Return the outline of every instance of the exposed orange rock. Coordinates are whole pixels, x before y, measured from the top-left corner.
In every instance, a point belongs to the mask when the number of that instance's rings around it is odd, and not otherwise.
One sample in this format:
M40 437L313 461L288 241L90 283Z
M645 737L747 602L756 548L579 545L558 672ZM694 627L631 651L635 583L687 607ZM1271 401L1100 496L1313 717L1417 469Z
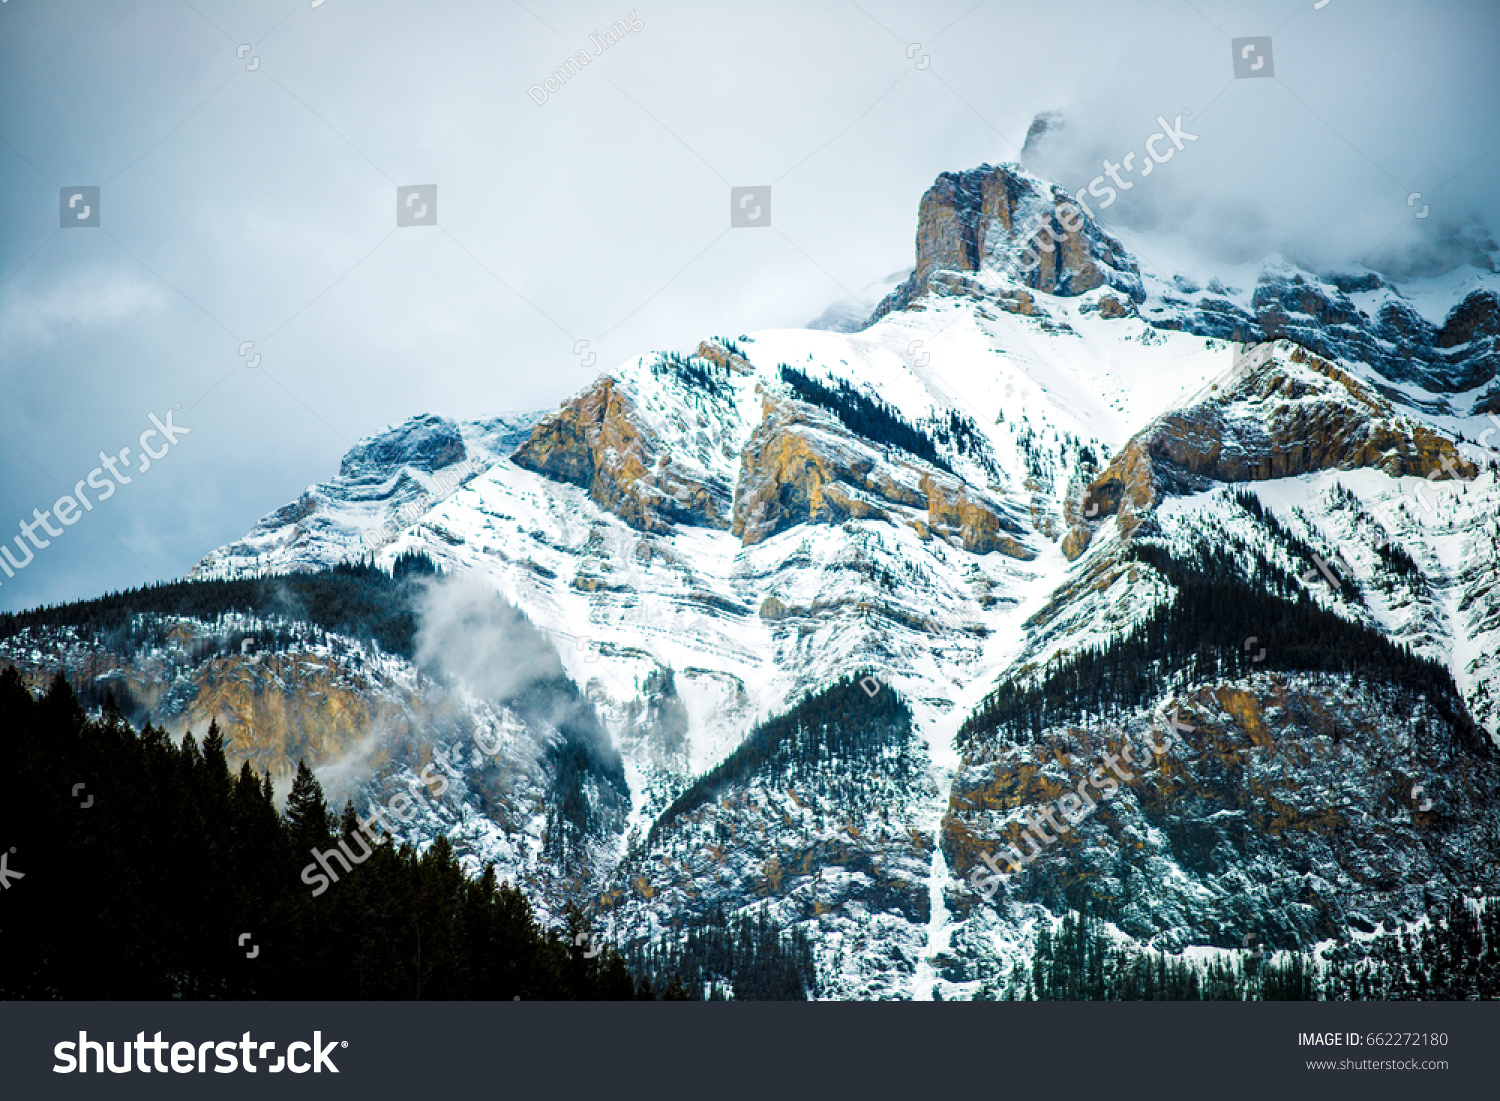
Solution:
M887 518L876 502L883 499L878 486L869 480L876 463L864 448L851 447L852 437L817 415L805 404L763 394L763 417L743 453L731 529L747 545L754 545L799 523L839 523L852 518ZM868 495L850 491L869 489Z
M716 341L706 340L701 342L695 353L695 357L708 361L725 370L736 373L745 374L753 373L754 368L744 357L735 354Z
M1099 231L1061 188L1043 182L1009 165L985 165L963 173L942 173L919 203L915 269L911 277L881 303L872 317L872 322L895 309L917 308L917 301L930 290L963 293L963 284L953 282L948 273L974 273L990 268L1004 269L1030 288L1050 294L1077 295L1107 284L1129 287L1135 284L1135 265L1115 241ZM1016 312L1030 312L1030 299Z
M923 476L920 485L927 498L929 528L935 534L943 535L956 542L972 553L981 554L996 550L1012 558L1029 559L1035 556L1015 539L1002 531L1002 522L997 512L977 498L971 489L956 479L942 475L929 474Z
M1453 442L1422 425L1398 416L1390 405L1335 365L1289 342L1279 342L1274 355L1207 399L1162 416L1130 440L1086 491L1084 517L1076 520L1062 548L1073 559L1087 547L1092 531L1083 520L1117 516L1121 530L1128 534L1165 494L1197 491L1217 482L1248 482L1301 475L1321 470L1374 468L1393 476L1426 477L1434 473L1468 479L1479 471L1458 452Z
M589 389L537 423L526 443L512 455L514 463L548 477L585 488L596 503L642 531L668 532L674 523L721 528L729 527L716 494L701 482L683 475L639 426L632 401L611 376L603 376Z
M877 456L867 445L806 403L763 394L764 415L744 453L731 530L750 546L801 523L841 523L850 519L875 519L909 524L925 538L934 534L980 554L996 551L1022 559L1034 556L1009 533L997 507L981 499L967 485L916 460ZM926 510L926 518L911 515L916 510Z

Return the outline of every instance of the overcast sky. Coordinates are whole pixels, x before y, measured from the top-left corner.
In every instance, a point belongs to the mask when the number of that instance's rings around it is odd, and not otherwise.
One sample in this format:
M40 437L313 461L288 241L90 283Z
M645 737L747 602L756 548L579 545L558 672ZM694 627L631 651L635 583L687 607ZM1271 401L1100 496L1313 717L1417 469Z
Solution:
M1117 160L1182 111L1200 140L1116 202L1103 220L1179 231L1199 249L1243 257L1281 249L1340 264L1442 224L1495 223L1500 134L1500 4L1369 0L1004 2L587 3L310 0L7 0L0 13L0 516L0 539L127 445L168 410L193 433L59 536L13 579L0 577L0 609L20 608L173 577L333 471L354 440L420 412L466 417L553 406L611 365L648 348L691 348L703 336L801 324L911 261L917 200L939 172L1013 159L1039 110L1069 114L1056 172L1078 188L1101 154ZM771 184L771 228L729 229L729 187ZM1231 38L1272 35L1273 79L1233 79ZM437 227L395 228L397 186L436 184ZM100 228L59 229L59 190L100 186ZM592 60L539 105L526 91L581 49ZM599 53L591 35L631 12L641 26ZM1406 197L1417 190L1434 218L1415 224Z

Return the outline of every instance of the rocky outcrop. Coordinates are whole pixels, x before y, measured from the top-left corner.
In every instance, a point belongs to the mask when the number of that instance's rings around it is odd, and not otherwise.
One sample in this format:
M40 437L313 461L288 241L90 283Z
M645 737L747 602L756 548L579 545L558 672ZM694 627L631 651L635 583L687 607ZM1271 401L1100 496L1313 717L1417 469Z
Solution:
M1326 358L1368 363L1394 382L1416 382L1437 393L1457 393L1483 386L1500 375L1500 302L1491 290L1475 291L1454 308L1441 326L1434 326L1399 296L1399 292L1375 274L1318 276L1275 269L1264 272L1251 295L1250 311L1214 294L1205 294L1190 304L1179 298L1165 300L1171 310L1152 310L1151 324L1220 339L1249 342L1289 339ZM1373 318L1357 307L1348 294L1382 291L1391 296L1377 307Z
M592 500L641 531L668 532L674 524L728 528L723 489L685 475L674 466L670 455L639 422L636 407L625 389L611 376L602 376L593 386L538 422L527 440L511 458L516 464L554 480L585 488Z
M1492 349L1500 349L1500 299L1493 291L1473 291L1450 313L1433 339L1437 347L1445 349L1463 346L1477 340L1486 341Z
M430 473L469 457L460 426L451 420L433 414L410 419L399 431L387 433L359 443L343 456L339 475L350 478L373 473L378 475L393 466L407 466Z
M201 738L211 722L217 722L226 740L226 754L234 771L247 762L253 770L289 784L300 760L317 769L341 762L370 773L411 752L441 720L440 710L420 692L394 683L369 670L356 670L325 653L295 650L270 653L232 653L194 661L191 654L218 641L212 630L183 620L168 635L169 645L158 653L124 655L102 647L77 646L60 637L44 636L35 641L34 661L16 662L36 690L60 667L93 698L108 691L133 722L152 720L176 740L191 732ZM7 662L23 657L16 649L0 649Z
M971 298L997 307L1005 312L1037 318L1050 318L1048 311L1042 307L1033 293L1025 289L1000 289L984 284L980 279L957 272L940 271L934 272L928 283L929 294Z
M810 708L801 725L817 734L753 736L715 772L713 781L690 785L642 838L631 844L596 906L618 944L638 945L660 936L663 927L699 921L720 909L731 914L753 904L782 930L798 929L835 949L816 956L819 985L844 997L909 997L932 907L928 885L935 837L923 813L939 796L926 748L907 717L884 710L891 694L872 701L865 691L847 680L837 691L843 706L826 711ZM837 738L839 764L815 763L832 745L819 750L811 739Z
M1239 378L1209 398L1164 415L1130 440L1086 491L1081 511L1063 547L1074 559L1088 546L1088 522L1118 515L1122 530L1128 531L1166 495L1196 492L1215 482L1249 482L1335 469L1375 468L1393 476L1473 478L1479 472L1446 437L1395 412L1391 405L1329 362L1289 342L1279 342L1265 361L1241 371Z
M361 557L384 544L444 499L509 454L523 440L540 414L531 412L459 422L433 415L420 415L358 442L343 458L338 474L329 481L309 487L298 500L261 519L243 538L206 555L193 570L193 577L201 579L261 574L304 568L309 559L333 562Z
M1175 717L1176 730L1144 711L1125 724L1052 727L1019 744L987 742L967 748L942 829L943 849L957 877L991 875L982 860L987 853L1003 870L988 904L968 885L954 893L959 918L993 905L1006 913L1021 900L1087 897L1129 935L1170 945L1192 943L1239 947L1248 931L1276 948L1306 947L1348 929L1402 925L1429 911L1432 899L1499 889L1497 812L1491 795L1500 776L1495 758L1418 699L1375 700L1346 678L1267 674L1243 682L1202 684L1168 701L1160 714ZM1047 822L1026 841L1026 819L1050 811L1062 831ZM1011 871L1006 857L1013 843L1021 856L1040 855Z
M970 487L916 459L906 460L887 455L842 428L834 419L806 403L762 393L764 415L743 454L731 531L751 546L802 523L837 524L855 518L909 523L922 534L938 536L973 553L999 552L1020 559L1034 556L1018 540L1024 529Z
M875 477L880 456L807 404L763 394L763 416L742 456L731 531L750 546L801 523L841 523L849 519L889 519L885 505L921 506L923 499L914 487L903 487L887 475L883 480Z
M700 343L695 354L697 358L705 360L726 371L741 374L752 374L754 369L749 360L715 340L705 340Z
M955 479L939 474L929 474L923 476L920 486L927 499L927 527L933 535L942 536L972 553L981 554L997 551L1013 558L1028 559L1036 557L1014 537L1019 533L1014 524L1007 524L998 509L980 500L971 488Z
M919 203L914 274L882 302L871 318L871 324L893 310L904 309L926 294L936 272L997 272L1033 290L1072 297L1104 285L1114 286L1133 299L1142 295L1138 268L1124 248L1075 205L1060 187L1042 181L1012 163L941 174Z

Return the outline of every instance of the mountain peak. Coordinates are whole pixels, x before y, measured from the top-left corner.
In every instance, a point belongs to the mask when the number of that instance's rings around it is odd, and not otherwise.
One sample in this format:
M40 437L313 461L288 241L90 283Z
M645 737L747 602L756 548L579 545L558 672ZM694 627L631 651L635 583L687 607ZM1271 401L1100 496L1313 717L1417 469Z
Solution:
M1109 284L1137 301L1144 297L1138 266L1118 240L1106 232L1058 186L1033 175L1017 163L1004 163L940 174L919 205L915 267L912 275L880 303L870 321L874 322L894 310L905 309L926 293L933 275L939 271L985 274L1037 291L1069 298Z
M1036 159L1040 148L1049 136L1067 128L1067 117L1062 111L1044 111L1037 114L1030 125L1021 152L1021 163L1029 170L1036 170L1037 164Z

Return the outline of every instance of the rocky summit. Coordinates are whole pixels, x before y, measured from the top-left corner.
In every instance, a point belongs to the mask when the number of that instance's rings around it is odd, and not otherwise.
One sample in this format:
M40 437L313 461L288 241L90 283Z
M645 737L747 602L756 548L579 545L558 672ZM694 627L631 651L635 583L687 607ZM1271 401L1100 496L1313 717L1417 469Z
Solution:
M391 828L419 847L444 837L472 876L490 864L554 921L573 905L623 953L691 953L708 924L755 914L796 935L817 997L904 999L992 997L1048 948L1065 917L1086 912L1118 946L1206 966L1265 949L1320 970L1355 962L1383 937L1423 931L1453 902L1500 893L1500 472L1500 278L1484 251L1442 273L1309 272L1284 261L1163 273L1136 259L1156 252L1148 238L1107 231L1053 184L1006 163L941 175L919 202L913 270L861 324L692 338L620 363L553 411L458 421L421 415L360 443L334 475L207 557L181 586L5 618L0 656L37 684L62 667L94 707L108 695L180 737L220 724L230 760L287 782L304 759L330 793L357 805L420 788L420 812Z

